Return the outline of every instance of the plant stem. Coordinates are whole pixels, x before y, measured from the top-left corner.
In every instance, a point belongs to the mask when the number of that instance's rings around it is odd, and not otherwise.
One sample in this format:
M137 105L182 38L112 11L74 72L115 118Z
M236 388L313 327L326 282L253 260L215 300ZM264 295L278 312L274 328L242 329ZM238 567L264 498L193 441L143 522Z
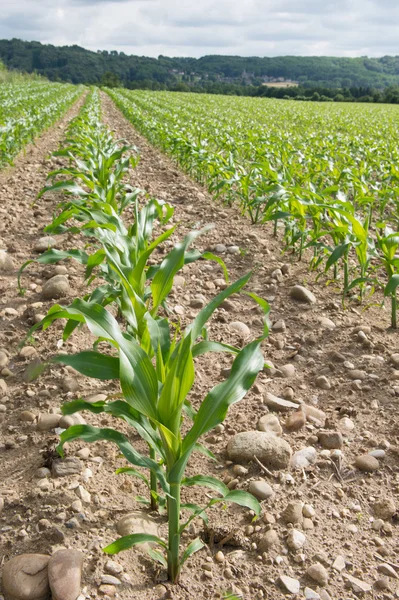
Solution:
M178 580L180 572L179 552L180 540L180 483L170 483L170 495L167 500L168 504L169 533L168 538L168 578L172 583L176 583Z
M151 470L150 473L150 497L151 509L157 511L158 509L157 495L158 493L158 485L157 478L155 472ZM150 445L150 458L156 460L156 453L154 449Z

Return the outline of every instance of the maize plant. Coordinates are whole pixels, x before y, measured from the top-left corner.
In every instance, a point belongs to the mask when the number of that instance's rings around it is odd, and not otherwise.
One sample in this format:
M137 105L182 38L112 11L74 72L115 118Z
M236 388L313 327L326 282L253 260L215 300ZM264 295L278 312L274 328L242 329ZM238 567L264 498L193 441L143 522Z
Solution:
M137 533L120 538L105 548L105 553L114 554L138 544L150 542L159 548L150 550L151 556L167 568L169 580L177 583L182 566L189 556L201 548L204 543L197 537L180 553L181 534L196 517L205 518L206 509L216 504L232 502L251 509L258 516L260 512L259 503L252 495L240 490L232 490L213 477L199 475L185 478L185 469L192 453L201 448L199 441L202 436L224 420L230 405L241 400L252 385L264 362L260 346L267 332L267 324L262 337L250 343L237 352L228 378L214 387L206 396L196 412L187 399L195 380L195 356L209 352L232 350L227 345L202 339L206 325L213 313L226 298L242 289L249 279L249 274L229 286L202 309L178 340L171 334L169 322L165 318L161 327L149 328L153 358L134 337L123 331L114 317L101 305L75 300L68 308L55 305L41 323L44 330L57 319L65 319L69 322L85 324L96 338L109 345L109 354L101 353L95 350L68 356L57 356L52 361L70 365L84 375L102 380L111 379L119 381L123 399L110 402L87 403L81 400L64 405L63 412L69 414L82 410L108 414L123 420L134 428L153 450L149 457L140 454L119 431L110 428L102 429L87 425L72 426L62 433L59 449L61 453L64 444L77 438L90 442L105 440L114 442L132 466L121 471L137 475L137 467L149 469L159 484L167 500L168 543L155 536ZM204 506L181 503L181 487L195 485L206 486L217 494ZM185 411L191 415L192 423L185 434L183 426ZM250 294L264 309L267 316L268 304ZM185 509L191 513L187 520L182 520L180 512Z
M27 144L31 142L65 113L83 92L84 87L41 81L28 81L3 83L0 90L0 168L8 164L12 164L13 159L23 148Z

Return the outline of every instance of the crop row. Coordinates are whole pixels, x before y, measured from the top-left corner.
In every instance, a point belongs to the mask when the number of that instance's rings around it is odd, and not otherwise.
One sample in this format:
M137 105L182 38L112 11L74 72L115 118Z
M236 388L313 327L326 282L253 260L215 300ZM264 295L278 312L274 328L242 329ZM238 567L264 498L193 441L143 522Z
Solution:
M43 130L51 125L62 116L83 91L82 87L55 83L33 82L28 82L4 84L0 90L0 168L8 164L12 164L12 160L26 144L33 141Z
M242 399L264 365L261 344L267 333L268 304L254 294L247 293L263 310L265 315L264 335L240 349L208 339L207 324L218 307L232 294L240 292L249 280L250 274L229 285L203 308L184 331L168 317L167 301L175 276L183 266L198 260L216 260L228 276L221 258L190 248L197 238L206 233L206 229L192 231L171 245L178 227L172 223L174 208L126 184L127 170L137 164L137 150L122 140L115 141L110 132L100 121L99 94L94 90L89 96L79 116L70 126L66 146L55 154L66 159L68 165L49 174L49 184L39 193L61 192L65 194L57 214L45 232L74 234L82 247L66 251L50 249L37 259L40 264L52 264L71 258L84 266L89 290L83 299L76 299L67 307L54 305L45 318L31 330L30 335L40 328L45 330L57 319L66 319L63 336L65 341L77 327L87 326L94 339L93 348L73 355L57 355L49 363L68 364L87 377L119 382L120 392L105 401L89 403L81 399L62 405L63 414L70 414L83 410L106 414L134 428L148 446L148 454L141 454L119 430L85 425L74 425L61 434L60 454L65 443L78 438L90 442L104 440L115 442L130 465L117 471L138 477L148 485L150 502L153 508L166 508L169 532L168 541L139 532L120 538L104 549L110 555L144 542L152 544L150 555L167 568L170 581L177 582L182 564L205 544L197 537L181 553L181 536L195 518L206 520L206 508L232 502L251 509L258 516L261 509L256 499L243 490L230 490L219 480L206 475L185 476L185 469L192 453L198 451L213 456L200 442L200 437L223 421L230 405ZM210 352L227 352L235 356L228 378L211 389L199 406L193 406L188 399L195 381L196 358ZM181 502L181 486L205 486L213 492L205 506ZM163 260L156 260L160 246L163 251ZM30 374L38 377L45 364ZM143 468L151 471L148 479Z
M294 103L260 99L213 97L198 95L119 90L108 90L109 94L131 122L153 143L169 154L189 173L207 187L214 196L229 204L237 203L243 214L247 214L254 223L274 222L274 234L282 230L285 249L297 254L300 260L305 249L311 252L311 267L325 273L329 280L340 284L343 298L354 296L362 301L380 288L391 298L392 312L391 325L396 328L396 288L399 283L399 201L399 151L397 143L399 132L399 109L395 107Z

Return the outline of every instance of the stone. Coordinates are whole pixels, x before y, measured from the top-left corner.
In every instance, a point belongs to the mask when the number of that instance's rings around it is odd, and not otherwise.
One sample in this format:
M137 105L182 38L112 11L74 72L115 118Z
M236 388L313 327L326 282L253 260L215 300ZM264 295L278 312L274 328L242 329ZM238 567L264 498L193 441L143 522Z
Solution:
M365 371L356 369L351 369L353 370L349 370L347 375L349 379L354 380L358 380L362 381L366 379L367 378L367 374Z
M315 463L317 459L317 453L316 449L312 446L308 446L294 453L291 459L291 467L294 469L302 469L307 468Z
M62 415L56 414L44 413L40 413L38 417L37 428L38 431L49 431L58 427Z
M214 252L218 254L225 253L227 249L225 245L223 244L217 244L214 248Z
M119 575L124 571L123 566L118 563L117 562L112 560L108 560L105 565L105 571L110 574L115 576Z
M314 524L312 520L308 518L304 518L302 523L302 527L304 531L310 530L314 529Z
M318 434L318 438L319 442L323 448L328 449L338 449L342 448L343 444L343 439L341 433L337 431L320 431Z
M290 502L281 513L281 518L283 522L287 524L289 523L294 524L302 522L303 516L303 506L301 502Z
M326 586L329 578L328 573L324 566L320 563L315 563L308 568L306 573L308 577L309 577L319 585L322 587Z
M320 375L315 379L315 383L316 387L323 390L327 390L331 389L331 384L327 377L324 375Z
M15 266L12 258L8 253L4 251L0 251L0 272L12 272L15 270Z
M395 515L396 511L396 507L394 501L390 498L383 498L374 503L373 508L374 515L378 518L385 520L389 520Z
M366 472L373 472L379 469L379 464L378 460L369 454L365 454L357 457L354 462L354 466L361 471Z
M292 453L290 446L286 441L269 432L251 431L247 431L235 435L229 442L227 446L227 452L229 459L235 462L250 461L256 456L266 467L274 469L282 469L287 467L290 461Z
M346 562L343 556L339 555L338 555L334 561L332 568L337 571L340 572L346 568Z
M282 412L286 412L294 409L298 409L299 407L298 403L295 403L291 401L280 398L276 396L269 392L265 392L263 399L265 405L269 407L270 409Z
M52 463L52 475L55 477L62 477L81 473L83 468L82 462L78 458L74 457L68 457L64 459L55 459Z
M262 416L259 420L257 424L257 428L259 431L268 432L272 433L278 436L282 435L282 428L279 421L278 417L270 413L266 413L268 414Z
M277 369L276 374L278 376L284 378L290 378L295 376L296 371L295 366L289 363L284 365Z
M19 420L23 422L34 422L36 419L36 415L33 413L29 411L23 411L19 416Z
M338 423L338 427L341 432L348 433L352 431L355 427L355 425L353 421L348 417L344 417L340 419Z
M99 586L99 592L103 594L105 598L113 598L116 594L117 590L115 586L106 584L103 584ZM83 597L86 598L86 596ZM76 599L79 600L79 599L80 598Z
M33 247L33 251L39 253L45 252L47 250L51 248L56 248L58 244L57 240L53 237L49 236L46 236L39 238L36 242Z
M4 498L0 497L0 514L1 514L4 508L5 502L4 503Z
M305 426L306 421L306 417L303 411L300 410L293 413L286 419L285 423L285 427L288 431L292 432L293 431L297 431L301 429Z
M35 477L38 479L44 479L51 476L51 470L45 467L41 467L37 469L35 473Z
M299 580L293 578L288 576L282 575L278 578L278 582L284 590L292 594L298 594L300 590L300 584Z
M288 547L292 550L298 550L303 547L306 543L307 539L304 533L296 529L292 529L288 531L287 542Z
M277 531L270 529L263 534L259 541L257 549L259 553L267 552L271 548L279 544L279 539Z
M229 329L235 333L236 333L245 338L249 337L251 332L249 328L245 323L238 321L234 321L229 324Z
M101 583L107 585L121 585L121 580L116 577L112 575L108 574L104 574L101 578Z
M308 600L320 600L320 595L312 589L308 587L306 587L304 591L305 599Z
M320 427L324 427L326 419L326 413L323 411L311 405L302 404L300 408L305 414L307 421L319 426Z
M126 515L119 520L116 526L118 534L122 536L130 535L134 533L144 533L152 535L159 536L158 526L155 520L144 512L139 511L135 511ZM150 543L140 544L140 547L146 550L155 544Z
M84 558L82 553L73 549L64 549L58 551L53 554L48 565L48 573L49 583L52 595L52 600L76 600L80 593L83 562Z
M392 578L398 579L398 576L394 568L390 566L390 565L386 563L381 563L383 564L378 565L378 571L379 571L385 575Z
M13 558L4 564L2 577L3 591L7 600L48 600L50 592L47 568L50 558L49 556L40 554L23 554Z
M257 481L252 481L249 486L249 492L259 499L264 500L273 496L274 492L271 486L265 481L261 480Z
M290 289L290 297L298 301L310 304L315 304L317 301L315 295L309 290L305 287L300 285L296 285Z
M80 499L86 504L90 504L91 500L91 495L83 486L79 485L75 490L75 493L78 497Z
M302 509L302 513L304 517L309 518L311 519L315 517L316 513L316 512L313 506L309 504L305 504Z
M377 579L374 584L375 589L382 591L385 591L390 589L390 585L389 578L387 577L384 577Z
M62 388L64 392L72 392L72 393L76 392L79 388L79 381L74 377L67 377L63 379L62 384Z
M272 327L272 331L277 333L286 331L286 326L285 321L281 319L273 323Z
M42 294L43 298L48 299L56 299L61 298L67 296L70 292L70 288L68 280L64 275L56 275L49 279L43 286L42 290Z
M3 368L7 366L9 362L9 358L7 354L5 352L1 351L0 352L0 368Z
M320 317L319 316L318 321L320 325L323 329L327 329L332 330L336 328L336 326L334 322L330 319L326 317Z
M364 582L361 580L355 577L348 574L343 574L344 578L350 583L352 588L355 593L366 593L371 591L372 590L372 586L366 582Z

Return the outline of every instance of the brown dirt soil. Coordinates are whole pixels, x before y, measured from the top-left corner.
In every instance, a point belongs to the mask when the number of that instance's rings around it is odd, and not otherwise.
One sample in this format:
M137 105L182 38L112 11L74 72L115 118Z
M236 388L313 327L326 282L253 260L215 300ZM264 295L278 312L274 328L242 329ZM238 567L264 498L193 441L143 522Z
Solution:
M334 431L342 427L342 417L350 417L355 428L345 433L341 458L335 459L317 443L318 426L310 422L294 433L283 427L288 413L275 413L281 421L283 437L295 451L310 445L317 449L317 463L305 469L267 472L256 462L243 465L249 470L230 485L247 490L252 480L264 479L273 487L274 496L262 502L262 518L253 524L247 511L233 505L210 510L210 528L216 536L184 566L180 585L172 586L145 553L133 549L114 558L125 569L115 593L121 600L170 598L181 600L221 598L229 590L240 592L246 600L286 598L277 578L283 574L300 580L301 590L294 598L312 597L306 587L317 590L322 599L347 600L358 597L347 581L348 574L372 585L386 575L378 570L383 561L393 564L398 573L398 528L395 516L376 529L374 503L384 497L396 502L399 489L397 382L399 375L390 356L398 351L397 333L388 330L389 316L382 309L354 307L343 311L337 291L316 280L306 264L281 253L281 243L272 237L270 228L253 226L235 209L215 203L208 193L138 134L107 97L103 96L104 121L115 131L115 135L137 145L142 159L130 176L131 184L175 205L174 222L180 224L172 239L173 243L193 227L214 223L214 229L198 240L200 250L224 243L228 251L222 254L232 281L253 268L250 290L271 301L271 322L279 322L263 345L265 358L276 368L262 372L250 393L230 410L224 427L206 438L204 443L215 453L218 463L196 454L189 463L188 474L203 473L221 477L226 483L234 479L232 463L227 460L226 445L235 433L256 429L259 418L269 412L262 399L265 391L319 407L327 416L325 428ZM100 549L117 537L115 524L127 511L144 509L134 497L145 494L144 484L124 475L114 475L115 468L125 464L113 447L102 443L90 444L82 473L60 478L37 479L37 468L51 464L57 433L37 431L38 413L58 413L63 400L117 391L114 384L101 385L60 366L51 367L36 382L26 383L23 376L29 361L53 355L60 346L61 325L54 325L46 332L35 335L30 357L22 357L18 348L36 314L43 314L54 302L42 300L41 287L56 268L31 264L23 281L28 293L22 298L17 293L16 272L0 275L0 349L7 352L10 361L1 375L8 386L0 400L0 494L5 504L0 516L0 563L24 552L51 553L60 546L82 550L85 556L83 589L80 600L105 597L99 590L107 559ZM16 268L34 256L33 247L56 208L57 198L52 194L31 206L56 160L47 158L61 141L69 117L76 113L77 105L59 125L45 135L10 169L0 175L0 249L8 249ZM218 292L214 282L223 276L220 266L202 260L183 268L184 287L173 291L168 304L184 327L198 311L189 305L198 293L209 300ZM242 346L243 340L228 324L240 320L252 330L249 339L261 335L262 315L251 300L242 295L231 299L211 320L210 338ZM208 389L221 380L232 362L229 356L215 355L197 360L197 380L191 399L197 405ZM313 505L315 513L311 520L295 526L299 531L305 527L306 543L299 551L291 551L285 542L291 527L280 518L289 501ZM354 468L355 457L382 448L386 454L376 471L368 475ZM66 263L71 292L65 303L85 292L81 269L73 263ZM288 295L294 284L304 285L318 297L315 305L301 304ZM374 588L364 596L379 599L399 598L399 583L391 576L384 591ZM310 565L320 561L330 575L326 587L320 587L305 574ZM261 557L256 549L260 538L269 528L277 532L279 543ZM67 352L90 347L90 336L82 329L62 349ZM71 508L79 483L92 495L89 502L76 512ZM206 500L206 490L184 490L184 500L200 503ZM90 424L111 425L108 416L83 415ZM204 534L202 523L197 521L183 541ZM59 248L76 248L76 239L60 235ZM331 567L339 554L345 558L346 566L341 573ZM314 380L321 375L327 376L331 389L319 389ZM68 446L67 456L73 456L86 445L79 441ZM364 372L364 379L352 381L351 366ZM288 378L280 368L290 363L296 371ZM22 411L31 411L35 422L21 421ZM166 535L165 519L155 515L162 535ZM129 432L131 441L145 451L137 435ZM285 265L281 282L271 273ZM224 564L214 560L219 549L225 554ZM366 331L366 341L357 335L359 325ZM220 546L218 534L230 538ZM239 246L239 253L229 253L230 246Z

